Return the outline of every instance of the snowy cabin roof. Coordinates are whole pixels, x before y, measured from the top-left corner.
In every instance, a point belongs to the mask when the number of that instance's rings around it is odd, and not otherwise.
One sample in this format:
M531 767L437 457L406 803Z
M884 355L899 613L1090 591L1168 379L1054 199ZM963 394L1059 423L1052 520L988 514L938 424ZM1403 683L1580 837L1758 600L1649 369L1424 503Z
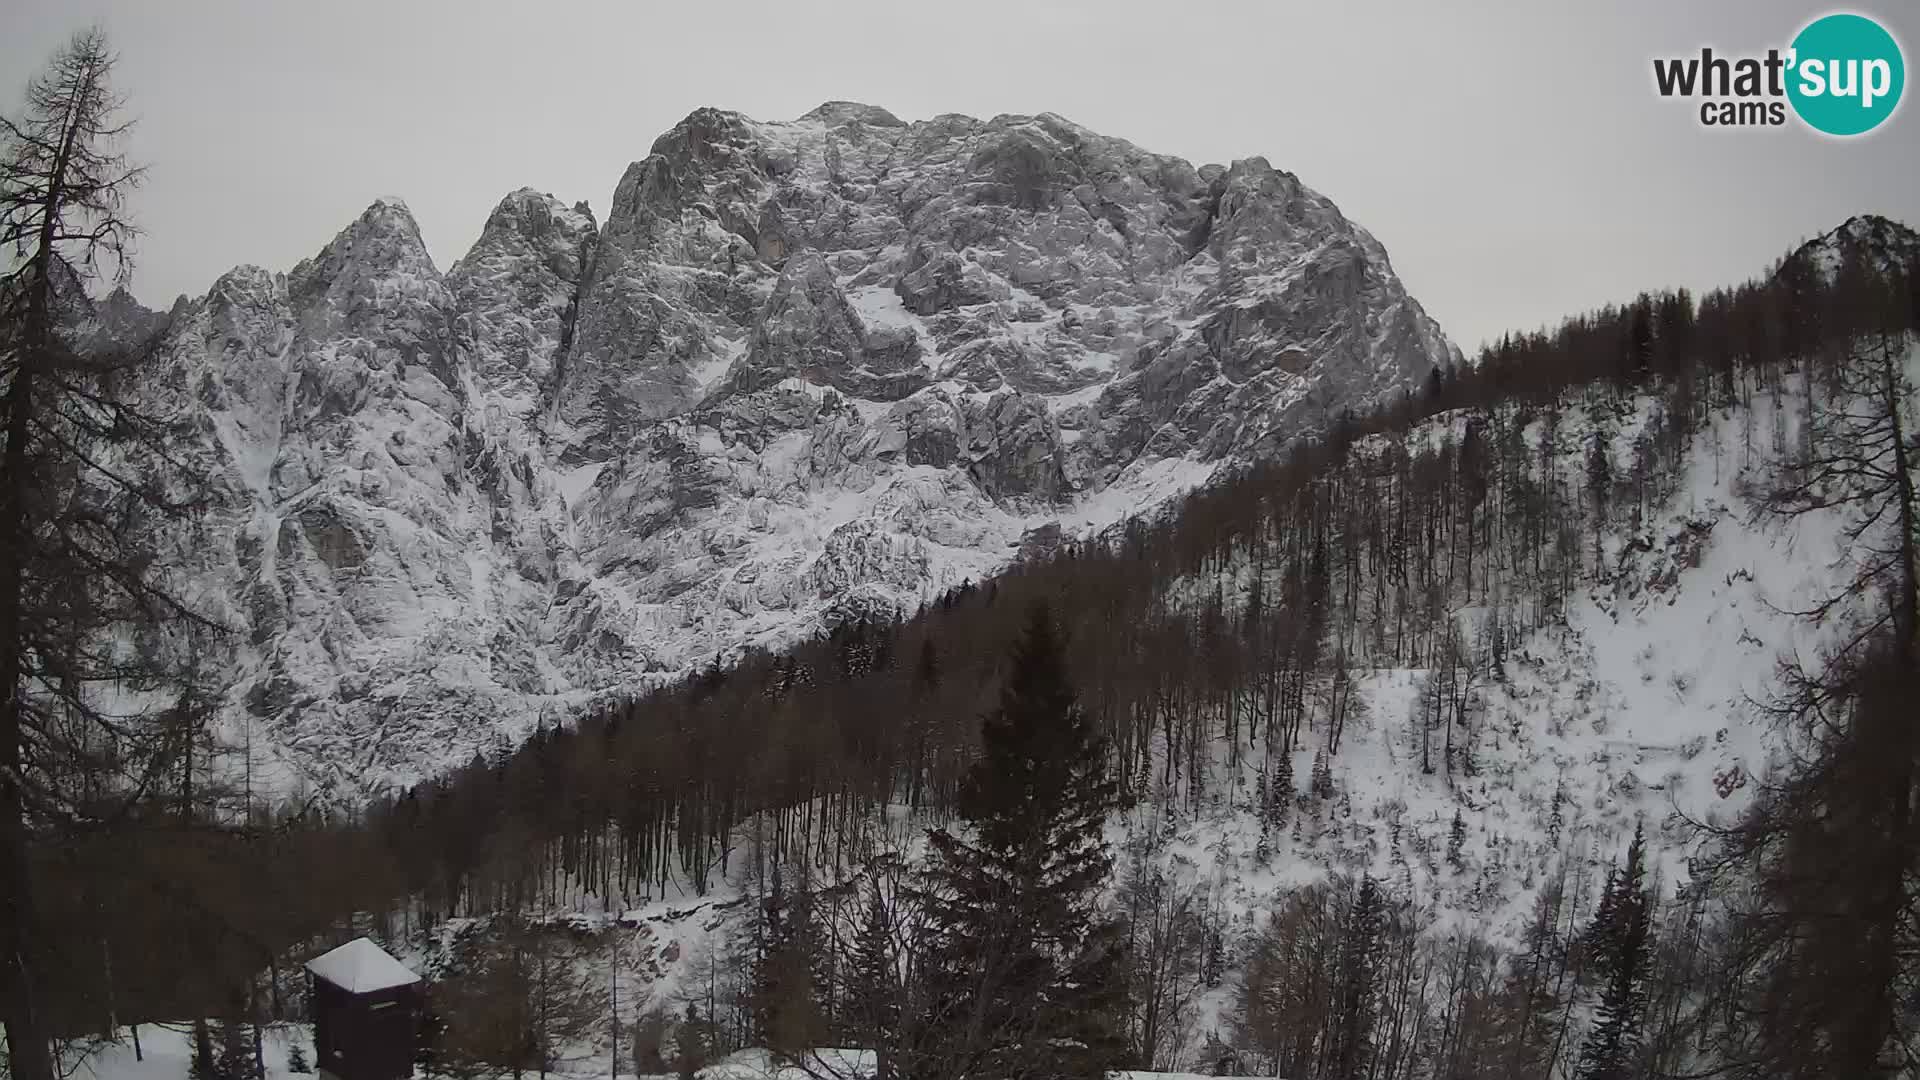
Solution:
M418 982L421 978L368 938L362 937L336 948L309 962L306 967L313 975L351 993L368 993Z

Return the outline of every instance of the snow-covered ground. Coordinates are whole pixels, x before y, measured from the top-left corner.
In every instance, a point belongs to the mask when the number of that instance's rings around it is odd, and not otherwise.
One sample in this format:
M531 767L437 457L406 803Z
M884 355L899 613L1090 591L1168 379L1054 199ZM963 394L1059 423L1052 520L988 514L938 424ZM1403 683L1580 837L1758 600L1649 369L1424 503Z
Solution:
M138 1056L134 1041L134 1028L120 1028L115 1041L102 1041L71 1047L62 1065L67 1080L187 1080L192 1059L192 1024L138 1024ZM262 1058L266 1068L266 1080L316 1080L317 1074L292 1072L288 1066L291 1046L298 1041L309 1065L313 1060L313 1039L311 1026L303 1024L273 1024L262 1030Z

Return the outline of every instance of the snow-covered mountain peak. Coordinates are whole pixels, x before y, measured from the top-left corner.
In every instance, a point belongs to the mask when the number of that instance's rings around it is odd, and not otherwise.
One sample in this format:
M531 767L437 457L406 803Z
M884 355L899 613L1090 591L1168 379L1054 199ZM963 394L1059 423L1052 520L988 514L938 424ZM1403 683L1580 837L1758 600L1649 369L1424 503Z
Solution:
M837 127L852 122L882 127L902 127L906 124L889 111L881 107L850 101L828 101L803 115L795 122L814 122Z
M234 717L264 726L297 771L350 791L418 777L607 691L631 687L752 646L778 646L852 613L907 609L1017 556L1152 507L1211 475L1408 389L1459 354L1396 279L1380 245L1319 194L1257 157L1203 170L1049 114L903 121L877 106L831 101L793 121L762 122L716 108L693 111L624 172L604 219L528 188L504 196L470 251L442 275L404 202L383 198L286 276L240 267L172 316L159 349L205 416L203 458L229 480L232 548L209 557L250 627L237 668Z
M500 405L516 415L526 416L547 403L571 331L579 290L596 246L597 226L591 211L583 204L570 209L551 196L525 187L507 195L491 214L474 246L447 275L455 313L455 331L480 385L495 395Z
M1097 413L1131 412L1164 389L1197 392L1193 410L1166 410L1088 447L1122 466L1171 421L1170 445L1212 456L1283 440L1325 421L1325 404L1304 392L1317 376L1341 381L1346 405L1358 405L1458 355L1396 281L1379 245L1318 194L1254 157L1204 179L1190 164L1096 134L1052 114L979 119L951 114L908 125L873 107L831 102L792 122L760 123L724 110L698 109L654 144L652 156L630 167L617 192L560 402L571 459L603 460L631 425L686 411L723 388L749 388L808 369L810 381L889 401L944 383L986 394L1005 389L1053 397L1105 386L1117 396ZM1222 430L1219 416L1277 411L1271 422ZM1097 486L1117 471L1089 461L1076 481ZM1058 403L1061 408L1093 404L1095 392ZM776 356L751 345L770 331ZM801 333L782 331L798 304Z
M1864 214L1852 216L1825 236L1831 239L1843 239L1848 242L1872 244L1897 249L1905 249L1920 241L1920 235L1904 224L1877 214Z
M327 288L345 274L403 273L438 279L439 271L434 267L411 211L399 200L385 196L373 202L354 222L345 228L314 257L297 265L288 277L304 289L311 287Z
M1794 266L1803 265L1829 279L1849 257L1857 257L1880 272L1896 276L1920 264L1920 234L1903 224L1875 214L1864 214L1851 217L1840 225L1803 244L1789 256L1783 272L1791 273Z

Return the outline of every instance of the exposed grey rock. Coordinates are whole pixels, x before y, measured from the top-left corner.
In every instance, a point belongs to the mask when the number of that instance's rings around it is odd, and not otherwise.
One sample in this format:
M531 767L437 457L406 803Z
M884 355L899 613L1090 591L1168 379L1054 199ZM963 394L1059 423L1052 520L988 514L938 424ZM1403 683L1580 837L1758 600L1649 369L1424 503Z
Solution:
M473 376L498 398L496 403L514 416L526 416L552 397L558 366L572 335L580 291L588 273L598 237L593 216L584 203L569 211L549 196L523 188L508 195L494 210L472 250L448 273L456 338L467 351Z
M787 378L797 378L873 400L897 400L929 384L932 375L922 363L918 337L911 328L876 322L870 326L848 303L828 266L816 252L802 251L787 261L767 303L755 320L746 357L734 368L730 388L748 390Z
M1295 178L1255 159L1199 169L1046 115L902 121L874 107L832 102L786 124L703 108L668 132L621 179L605 222L526 189L501 201L471 252L441 276L403 205L381 200L315 257L283 276L243 266L165 317L118 306L114 335L158 332L156 382L200 417L195 453L221 477L226 539L194 556L244 631L230 714L271 736L291 771L349 794L420 777L612 690L629 689L752 645L776 646L852 614L900 610L1204 481L1217 466L1262 454L1409 387L1458 354L1400 285L1377 242Z

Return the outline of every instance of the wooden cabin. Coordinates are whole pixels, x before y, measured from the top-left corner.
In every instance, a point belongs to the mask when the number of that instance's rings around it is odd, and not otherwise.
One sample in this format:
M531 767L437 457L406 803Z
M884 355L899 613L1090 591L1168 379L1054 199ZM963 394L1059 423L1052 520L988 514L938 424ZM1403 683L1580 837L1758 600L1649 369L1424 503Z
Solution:
M409 1080L413 1073L419 1030L425 1003L425 985L421 978L364 936L323 954L305 965L311 977L310 998L315 1029L316 1069L334 1080Z

